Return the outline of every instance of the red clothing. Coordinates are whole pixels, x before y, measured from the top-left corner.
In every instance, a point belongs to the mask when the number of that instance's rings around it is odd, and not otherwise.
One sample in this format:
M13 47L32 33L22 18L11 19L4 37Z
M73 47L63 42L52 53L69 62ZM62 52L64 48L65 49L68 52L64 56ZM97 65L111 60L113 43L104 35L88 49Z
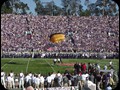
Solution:
M86 64L83 64L83 71L86 71Z

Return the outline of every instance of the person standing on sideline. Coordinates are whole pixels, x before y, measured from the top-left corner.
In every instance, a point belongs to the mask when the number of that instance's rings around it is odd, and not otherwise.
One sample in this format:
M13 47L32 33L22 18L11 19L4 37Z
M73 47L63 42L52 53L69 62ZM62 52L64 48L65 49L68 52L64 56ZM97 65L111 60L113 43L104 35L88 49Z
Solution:
M44 89L44 82L45 80L42 74L41 73L40 80L40 88Z
M10 75L11 74L9 74L6 79L7 83L7 89L12 89L12 79Z
M21 88L24 89L24 75L22 71L19 75L19 88L23 87Z
M36 77L35 80L35 89L38 90L39 90L40 83L40 79L38 75L34 76Z
M11 70L10 74L11 78L12 82L11 80L12 84L12 88L15 88L14 76L14 72Z
M52 79L50 74L49 72L47 79L46 77L47 83L47 87L51 87L51 83Z
M1 71L1 83L4 87L5 88L6 88L5 79L5 73L2 69Z

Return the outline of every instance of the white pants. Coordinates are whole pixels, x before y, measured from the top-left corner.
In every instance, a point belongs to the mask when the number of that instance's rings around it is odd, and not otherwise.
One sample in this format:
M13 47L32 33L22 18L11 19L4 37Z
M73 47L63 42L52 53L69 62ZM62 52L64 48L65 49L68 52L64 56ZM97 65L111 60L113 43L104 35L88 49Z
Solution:
M15 84L14 79L13 77L11 81L12 87L13 88L15 88Z
M21 85L23 89L24 87L24 80L22 79L20 79L19 84L19 88L21 88Z
M1 77L1 84L6 88L5 80L4 77Z

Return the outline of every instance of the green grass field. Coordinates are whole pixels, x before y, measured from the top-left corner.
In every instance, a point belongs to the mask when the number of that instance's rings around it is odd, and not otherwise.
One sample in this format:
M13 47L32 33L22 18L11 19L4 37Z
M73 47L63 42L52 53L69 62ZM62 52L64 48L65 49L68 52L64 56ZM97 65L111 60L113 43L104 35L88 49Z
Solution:
M34 59L28 58L1 58L1 69L2 69L7 73L9 73L11 70L15 72L13 73L20 73L22 70L25 74L26 72L39 73L44 74L48 74L48 72L51 72L56 71L54 72L60 71L62 73L67 69L68 69L72 72L74 68L72 67L74 66L67 66L53 65L53 59L38 58ZM75 62L87 63L88 65L88 62L93 63L99 63L99 64L101 67L102 70L104 65L106 65L104 64L109 65L109 60L111 60L111 59L100 59L102 60L98 59L62 59L63 63L77 63ZM114 66L115 70L118 70L119 68L119 60L117 59L112 59L112 61ZM28 68L25 67L27 67L27 63L28 65ZM29 64L28 64L28 60L29 60Z

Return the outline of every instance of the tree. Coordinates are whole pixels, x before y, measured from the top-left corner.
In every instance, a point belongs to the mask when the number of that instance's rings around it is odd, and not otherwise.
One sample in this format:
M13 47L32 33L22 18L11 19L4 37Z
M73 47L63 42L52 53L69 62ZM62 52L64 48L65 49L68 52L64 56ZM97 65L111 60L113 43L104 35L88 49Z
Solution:
M29 10L29 6L28 8L27 4L25 4L22 2L19 1L21 0L9 0L5 2L4 2L1 9L1 13L4 14L8 13L17 14L27 14L27 10Z
M1 14L3 14L4 12L4 14L8 13L12 13L13 9L12 11L12 8L10 4L10 1L5 1L7 2L4 2L1 8Z
M34 0L35 4L36 4L35 11L36 13L40 15L44 15L43 11L44 13L44 8L40 0Z
M38 16L39 15L49 15L53 16L60 15L62 11L63 10L59 7L55 5L54 1L48 2L42 2L39 0L34 0L34 1L36 5L35 10Z
M62 0L63 12L64 10L63 15L69 15L80 16L80 12L82 11L82 7L81 2L80 0Z
M94 3L92 3L88 5L88 10L92 11L91 12L91 15L95 15L99 16L102 15L106 16L107 15L114 16L119 14L118 8L116 3L114 1L110 0L98 0Z

